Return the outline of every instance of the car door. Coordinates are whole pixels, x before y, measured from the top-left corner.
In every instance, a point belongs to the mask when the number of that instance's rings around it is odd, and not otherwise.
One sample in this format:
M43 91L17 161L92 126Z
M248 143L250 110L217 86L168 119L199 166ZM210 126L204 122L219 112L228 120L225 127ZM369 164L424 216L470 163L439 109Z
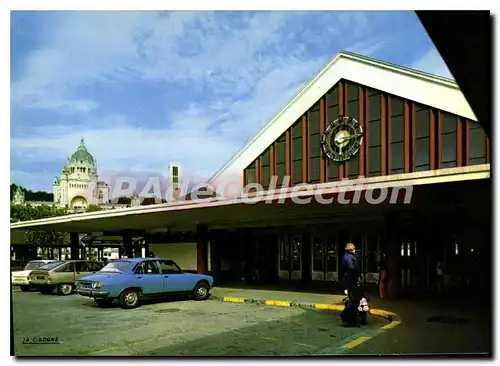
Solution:
M136 283L141 287L143 295L148 296L163 293L163 276L160 272L158 262L151 260L141 262L135 269L134 272L137 281Z
M53 274L50 276L53 277L53 282L58 283L70 283L74 282L75 274L75 263L73 262L69 262L58 268L54 270Z
M160 267L162 272L163 278L163 292L168 293L183 292L192 290L193 288L189 282L190 282L187 277L173 261L169 260L160 260Z

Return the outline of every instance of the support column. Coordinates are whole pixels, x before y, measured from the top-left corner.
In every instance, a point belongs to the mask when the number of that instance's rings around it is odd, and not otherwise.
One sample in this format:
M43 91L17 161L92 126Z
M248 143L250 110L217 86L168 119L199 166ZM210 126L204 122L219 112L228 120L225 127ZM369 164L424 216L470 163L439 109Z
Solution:
M401 282L401 258L400 237L398 229L399 227L397 217L389 214L386 218L385 233L387 253L387 296L390 301L398 298L400 294Z
M150 238L148 234L146 235L145 236L144 241L145 253L146 257L149 257L150 255L150 251L149 244Z
M212 275L216 281L220 277L221 273L221 254L222 236L220 231L210 232L210 253L211 269Z
M197 225L196 239L197 241L197 269L198 273L207 273L208 269L208 229L206 225Z
M71 259L73 260L80 259L79 246L79 234L74 232L71 232L70 235L70 241L71 255Z
M134 243L133 247L134 251L134 258L141 258L142 256L142 240L139 240L135 242Z
M123 234L123 243L125 254L128 258L133 258L133 250L132 233L129 231L125 231Z

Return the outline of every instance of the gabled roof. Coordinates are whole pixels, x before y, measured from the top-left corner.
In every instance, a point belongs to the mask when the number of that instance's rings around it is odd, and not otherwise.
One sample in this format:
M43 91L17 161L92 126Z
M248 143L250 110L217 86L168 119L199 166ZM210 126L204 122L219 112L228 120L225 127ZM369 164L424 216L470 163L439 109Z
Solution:
M328 63L307 83L303 86L283 109L250 141L227 163L212 176L209 183L216 183L221 178L229 174L242 174L242 170L253 161L286 130L290 127L311 107L341 79L345 79L353 82L410 100L476 121L478 121L459 87L453 80L433 75L347 52L340 52Z

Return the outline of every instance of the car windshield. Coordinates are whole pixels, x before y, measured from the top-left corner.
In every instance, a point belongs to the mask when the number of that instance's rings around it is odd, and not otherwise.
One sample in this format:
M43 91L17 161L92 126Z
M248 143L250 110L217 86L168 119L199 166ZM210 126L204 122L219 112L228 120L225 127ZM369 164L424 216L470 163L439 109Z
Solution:
M38 269L45 270L50 270L62 264L64 262L53 262L46 264L38 268Z
M37 269L45 265L46 264L45 262L37 261L30 261L24 268L24 270L32 270Z
M100 271L101 272L109 272L122 273L130 266L132 262L128 261L113 261L104 266Z

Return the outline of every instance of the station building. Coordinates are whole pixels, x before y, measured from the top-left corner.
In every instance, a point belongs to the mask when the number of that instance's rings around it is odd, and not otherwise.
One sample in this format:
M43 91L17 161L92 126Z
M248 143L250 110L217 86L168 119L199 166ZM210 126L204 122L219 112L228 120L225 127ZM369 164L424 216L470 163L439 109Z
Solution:
M491 226L492 190L490 177L491 141L479 123L457 84L451 80L342 51L300 89L288 104L237 154L213 176L203 198L180 201L113 212L100 212L22 223L11 224L12 233L24 230L59 230L75 232L105 232L123 235L124 252L133 255L132 236L142 233L146 246L157 256L171 257L187 269L212 273L218 281L252 280L256 283L297 283L302 285L338 282L342 275L340 263L346 242L353 242L358 250L364 283L377 283L379 262L386 263L390 277L390 296L432 289L435 283L437 262L443 262L449 286L487 286L491 276ZM243 203L240 196L225 197L221 189L229 182L251 189L254 200L251 204ZM306 205L296 201L312 198ZM334 199L330 204L321 204L327 198Z

